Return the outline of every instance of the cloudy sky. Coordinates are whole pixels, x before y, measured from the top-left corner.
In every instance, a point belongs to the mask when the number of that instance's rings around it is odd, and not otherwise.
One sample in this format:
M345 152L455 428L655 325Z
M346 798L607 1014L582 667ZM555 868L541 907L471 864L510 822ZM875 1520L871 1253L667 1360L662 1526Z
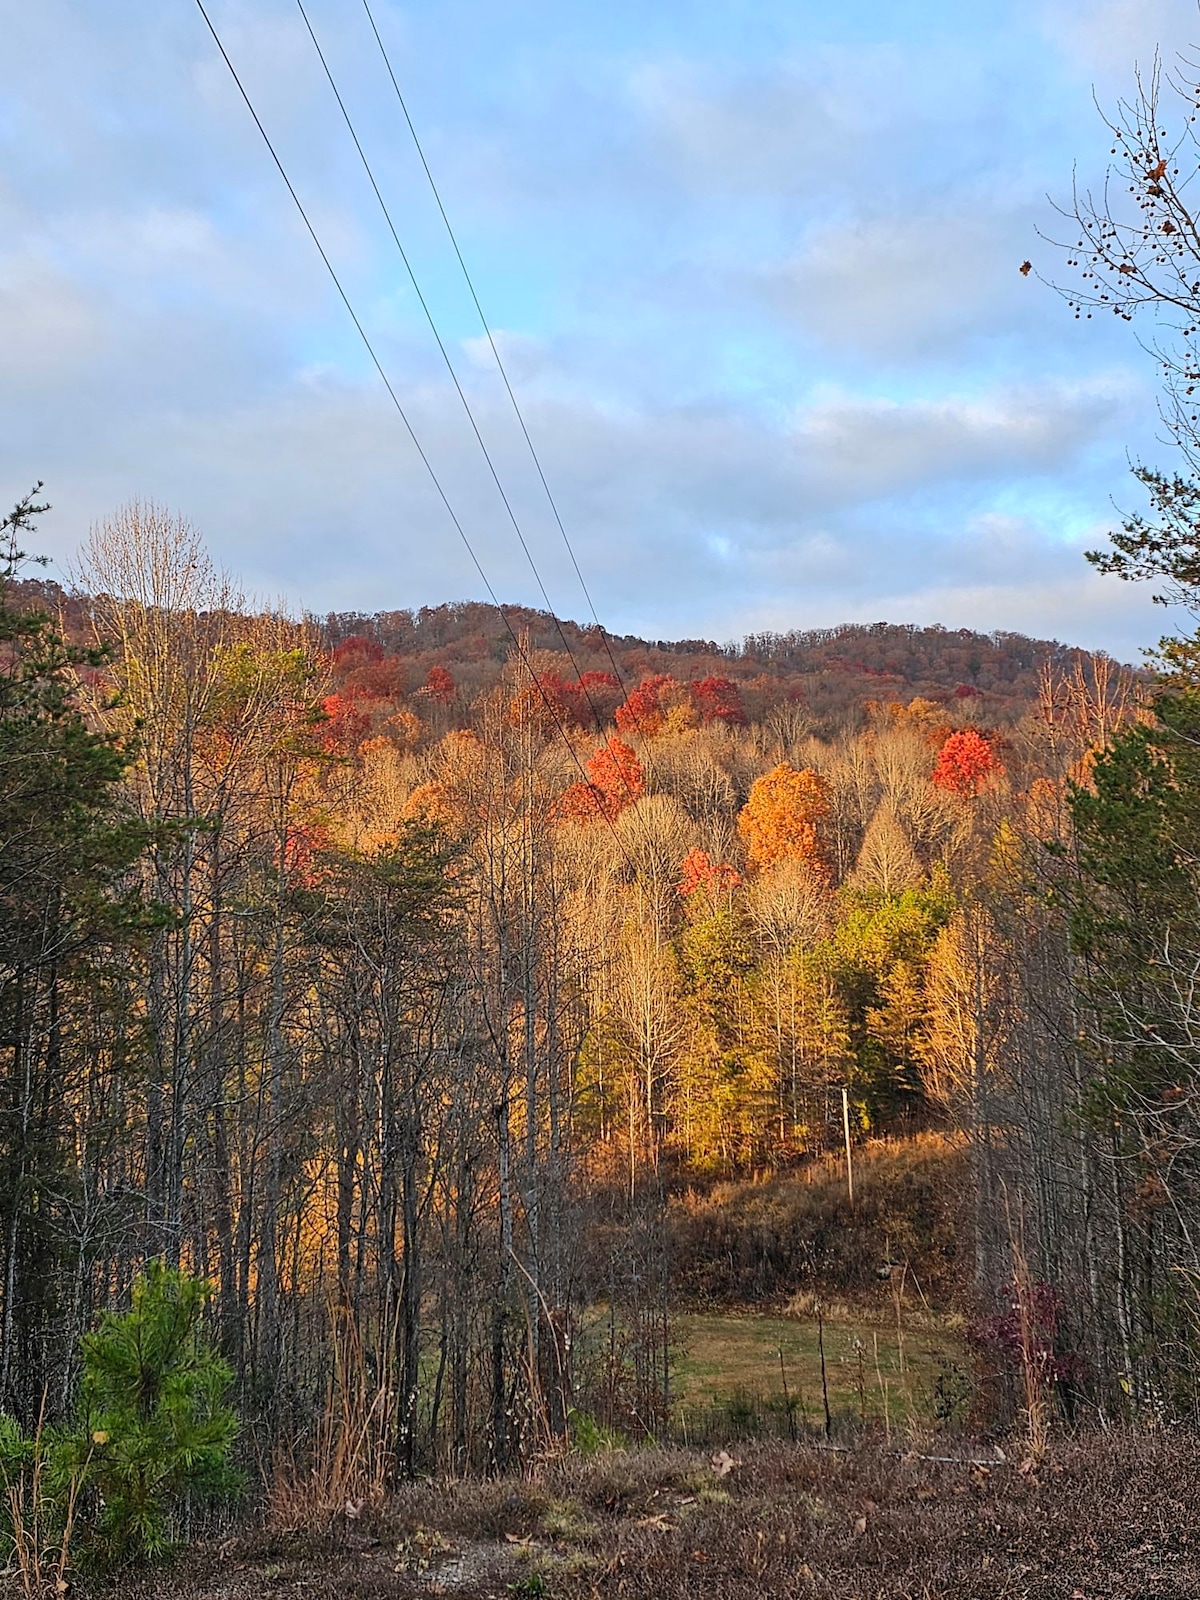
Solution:
M752 629L878 619L1017 629L1136 655L1165 622L1143 594L1091 574L1081 554L1138 495L1129 459L1161 461L1153 366L1125 324L1080 323L1019 262L1066 275L1037 230L1056 231L1049 198L1102 178L1108 146L1091 96L1110 105L1160 46L1168 58L1200 34L1194 0L504 0L374 0L373 9L602 618L615 629L727 639ZM392 607L482 596L482 585L330 283L192 0L0 0L5 82L0 102L0 492L10 502L38 476L54 504L43 538L62 571L88 526L136 495L189 516L251 593L311 609ZM480 559L502 599L541 600L292 0L209 0L212 16ZM307 0L310 14L556 610L583 618L587 609L499 383L359 0Z

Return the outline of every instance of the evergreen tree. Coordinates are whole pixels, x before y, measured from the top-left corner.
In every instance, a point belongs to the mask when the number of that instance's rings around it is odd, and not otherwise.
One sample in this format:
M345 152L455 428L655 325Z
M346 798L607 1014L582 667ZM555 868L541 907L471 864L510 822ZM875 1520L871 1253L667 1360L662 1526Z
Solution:
M154 1260L135 1283L129 1311L105 1314L97 1328L82 1339L83 1368L77 1432L57 1442L55 1467L60 1478L77 1472L85 1489L81 1536L104 1565L163 1554L179 1536L181 1519L190 1499L222 1498L232 1492L240 1482L229 1461L238 1421L224 1399L233 1375L203 1332L200 1320L213 1286Z
M94 1007L97 962L134 921L134 903L120 892L121 878L140 847L139 833L121 813L116 790L127 758L122 748L89 729L76 703L78 672L97 658L67 645L47 613L23 608L14 582L27 559L19 544L45 509L34 490L0 524L0 920L0 1406L29 1418L52 1374L67 1362L78 1330L60 1302L65 1278L78 1267L62 1213L78 1180L71 1139L73 1105L80 1090L78 1063L67 1045L87 988Z

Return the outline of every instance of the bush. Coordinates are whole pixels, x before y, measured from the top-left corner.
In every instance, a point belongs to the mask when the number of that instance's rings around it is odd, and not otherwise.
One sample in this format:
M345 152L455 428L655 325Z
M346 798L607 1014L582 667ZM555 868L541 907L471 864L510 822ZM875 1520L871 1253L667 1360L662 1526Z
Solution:
M628 1442L619 1431L602 1425L586 1410L571 1408L568 1414L569 1431L572 1448L587 1459L606 1451L623 1449Z

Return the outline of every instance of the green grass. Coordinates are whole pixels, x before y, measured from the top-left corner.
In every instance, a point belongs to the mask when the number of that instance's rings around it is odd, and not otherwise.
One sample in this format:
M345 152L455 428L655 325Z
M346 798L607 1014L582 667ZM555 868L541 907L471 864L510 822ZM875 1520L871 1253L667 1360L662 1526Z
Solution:
M799 1422L824 1423L818 1328L815 1317L714 1314L679 1314L673 1320L674 1359L672 1373L676 1402L684 1410L749 1402L759 1406L784 1406L784 1378ZM948 1327L934 1324L903 1330L903 1349L895 1325L844 1314L824 1323L825 1368L832 1414L898 1422L920 1416L931 1421L955 1409L955 1398L964 1393L968 1366L961 1339Z

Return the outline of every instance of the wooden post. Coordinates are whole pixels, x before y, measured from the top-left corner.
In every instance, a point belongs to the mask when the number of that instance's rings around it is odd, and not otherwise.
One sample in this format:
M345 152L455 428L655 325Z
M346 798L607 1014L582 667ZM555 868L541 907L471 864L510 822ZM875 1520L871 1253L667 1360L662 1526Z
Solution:
M848 1190L849 1206L854 1207L854 1189L848 1091L847 1087L844 1083L841 1090Z

